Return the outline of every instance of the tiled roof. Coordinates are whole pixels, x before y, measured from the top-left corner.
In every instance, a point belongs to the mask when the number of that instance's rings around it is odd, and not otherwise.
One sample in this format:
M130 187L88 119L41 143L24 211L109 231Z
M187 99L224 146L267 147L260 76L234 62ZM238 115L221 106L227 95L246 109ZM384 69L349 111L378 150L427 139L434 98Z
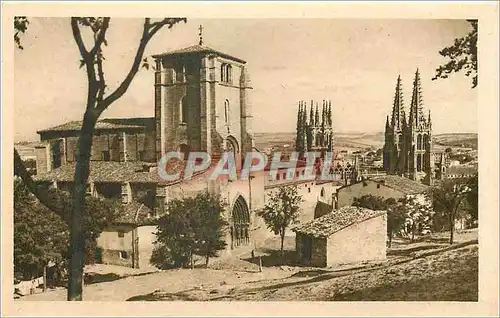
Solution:
M118 217L116 221L118 223L140 224L148 219L148 214L151 215L153 211L145 205L135 201L123 205L124 210Z
M136 161L121 162L109 161L91 161L90 168L89 182L95 182L122 183L126 182L137 183L157 183L161 185L167 185L181 182L183 178L185 163L182 161L172 159L168 161L165 169L168 174L174 174L180 171L180 176L178 180L171 181L163 180L159 175L156 163L151 163ZM74 179L75 167L75 163L69 163L45 173L39 174L33 177L37 181L61 181L72 182ZM201 171L193 174L193 178L201 178L211 171L210 166L208 170Z
M123 129L129 129L152 130L154 127L154 117L146 117L142 118L138 117L139 118L108 118L99 120L96 125L95 129L98 130ZM82 121L73 121L57 126L38 131L38 133L56 131L78 131L81 129Z
M226 58L242 63L246 63L247 62L243 60L222 52L216 50L206 46L198 45L195 45L187 47L181 49L170 51L164 53L153 55L154 58L159 57L179 55L192 53L211 54L215 54L220 56Z
M351 206L346 206L304 224L298 226L292 229L294 232L307 235L318 238L321 237L327 237L351 225L362 222L369 219L386 213L386 211L376 211L364 208Z
M463 166L451 166L446 169L446 175L472 175L477 173L478 172L478 168L477 165L471 166L465 166L461 165Z
M153 182L152 175L149 170L149 166L153 166L154 164L142 162L125 162L103 161L92 161L90 164L90 173L89 180L93 182L129 182L144 183ZM75 164L73 163L69 163L48 172L39 174L34 177L36 181L68 181L70 182L74 180Z
M422 193L428 190L429 188L428 186L420 182L415 181L410 179L395 175L383 175L379 176L369 177L367 180L371 180L378 183L382 183L386 186L404 193L408 195L409 194L417 194Z

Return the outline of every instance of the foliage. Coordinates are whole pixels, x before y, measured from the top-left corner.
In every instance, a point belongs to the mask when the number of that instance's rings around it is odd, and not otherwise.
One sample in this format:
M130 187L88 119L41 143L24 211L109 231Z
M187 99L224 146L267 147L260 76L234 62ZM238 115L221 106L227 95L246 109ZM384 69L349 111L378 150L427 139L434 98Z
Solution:
M467 77L472 76L472 88L476 87L478 83L477 70L478 70L477 59L477 48L478 26L478 20L468 20L471 25L471 31L466 36L455 39L454 44L448 47L443 48L439 53L442 57L446 57L450 60L446 64L439 66L436 70L436 76L431 80L435 80L439 78L448 78L448 74L465 70L465 74Z
M286 229L297 219L299 211L299 204L303 201L301 196L298 193L296 186L283 186L270 193L268 202L265 205L263 209L257 212L258 216L262 217L268 229L276 235L279 234L281 239L281 254L283 258L284 253L283 249L284 239L286 233Z
M477 176L469 179L444 179L438 186L434 186L432 190L434 209L447 219L450 231L450 244L453 244L455 221L458 217L466 216L467 211L468 212L477 219L477 195L478 191ZM472 207L468 211L467 204L469 201Z
M467 194L466 197L466 201L468 205L467 209L472 221L477 221L478 219L478 195L479 189L478 180L478 176L476 173L476 175L470 178L468 182L468 186L470 190Z
M60 217L43 206L34 198L19 179L15 179L14 186L14 273L16 278L22 280L27 280L40 275L46 265L51 261L58 264L62 263L66 259L68 246L69 234L69 229L67 225Z
M405 214L405 222L401 233L408 238L412 242L420 236L430 233L432 228L432 221L434 213L431 200L425 195L422 194L418 195L408 195L403 199L400 200L401 208Z
M391 247L392 241L394 234L400 232L405 221L405 210L402 205L398 203L395 199L391 198L386 199L382 197L378 196L368 195L363 196L354 198L353 206L361 207L373 210L387 210L387 233L389 241L389 247Z
M27 18L28 17L21 16L18 16L14 17L14 41L17 46L21 51L25 48L21 45L21 40L20 35L25 33L27 29L29 22Z
M475 158L468 154L449 154L448 157L451 160L455 160L459 161L460 164L464 164L470 162L474 160L474 159Z
M59 265L65 265L69 257L69 231L68 222L70 218L71 202L69 195L55 190L49 190L50 195L59 198L60 208L67 213L67 217L63 218L46 207L37 200L20 179L16 178L14 184L14 263L16 277L27 279L40 274L44 266L50 262ZM82 226L86 243L85 256L85 263L92 264L95 260L97 238L107 225L115 220L121 208L120 203L109 200L103 201L89 196L85 201L86 208Z
M205 256L207 266L210 257L214 257L218 255L218 251L223 250L226 246L224 239L226 228L228 224L223 217L223 213L225 204L218 195L211 194L208 192L202 192L195 196L181 199L175 199L169 202L167 206L167 213L160 218L156 238L157 245L154 250L151 259L151 263L160 268L167 268L186 267L189 263L193 264L193 255Z

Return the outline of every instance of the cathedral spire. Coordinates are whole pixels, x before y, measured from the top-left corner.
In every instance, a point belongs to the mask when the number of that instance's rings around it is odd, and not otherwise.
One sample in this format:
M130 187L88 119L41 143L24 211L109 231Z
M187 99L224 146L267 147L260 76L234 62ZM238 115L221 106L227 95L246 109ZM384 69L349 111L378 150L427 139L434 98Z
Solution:
M295 146L296 151L302 151L302 143L303 137L302 139L303 134L302 115L302 101L299 101L298 104L297 120L296 133L296 148Z
M315 125L318 126L320 124L319 121L318 103L317 101L316 103L315 119Z
M386 133L389 132L391 127L389 121L389 117L387 114L386 121L385 129Z
M309 124L312 128L315 124L314 121L314 117L313 102L311 99L310 112L310 120Z
M423 110L423 103L421 82L419 70L417 67L413 84L413 89L410 109L410 113L409 126L412 127L418 127L421 122L425 120Z
M331 105L331 101L329 101L328 104L328 121L330 128L332 125L332 120Z
M402 77L398 76L395 90L395 94L392 113L391 126L395 128L396 129L402 129L405 119L403 99L402 84L401 78Z
M431 110L428 110L428 123L430 129L432 127L431 118Z
M322 103L322 117L321 124L323 127L326 126L326 107L325 100L323 100Z

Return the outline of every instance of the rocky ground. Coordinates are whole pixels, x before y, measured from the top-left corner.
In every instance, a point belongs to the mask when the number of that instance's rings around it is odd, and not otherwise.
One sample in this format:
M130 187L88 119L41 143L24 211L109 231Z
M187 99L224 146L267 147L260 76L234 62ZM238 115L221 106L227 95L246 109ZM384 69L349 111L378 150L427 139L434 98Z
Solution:
M409 300L428 301L432 300L477 301L478 293L478 254L477 231L457 233L457 243L451 246L446 243L446 234L436 235L424 241L410 244L404 241L395 241L393 247L388 250L388 260L376 263L348 264L332 268L310 268L293 266L293 252L289 251L284 265L280 265L281 261L276 252L277 242L271 241L257 254L262 256L263 263L262 272L259 273L258 258L253 259L248 255L244 254L235 259L224 259L213 262L210 268L181 269L150 273L135 273L132 269L121 273L122 277L114 280L86 285L84 291L84 300L130 301L139 300L161 301L180 300L210 301L245 300L253 301L272 300L340 301L355 300ZM62 288L20 298L23 300L65 300L66 290ZM114 269L95 266L92 271L108 274ZM293 238L289 238L285 247L293 246Z

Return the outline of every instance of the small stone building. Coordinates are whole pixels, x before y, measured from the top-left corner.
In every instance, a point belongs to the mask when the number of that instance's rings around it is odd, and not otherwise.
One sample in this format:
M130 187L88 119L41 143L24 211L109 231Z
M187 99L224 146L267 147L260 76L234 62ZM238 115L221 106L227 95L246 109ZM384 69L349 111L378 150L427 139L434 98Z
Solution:
M339 209L292 229L296 234L296 246L297 260L300 264L319 267L327 267L347 263L353 263L365 261L382 260L386 259L386 248L387 216L386 211L376 211L359 207L348 206Z
M395 175L384 175L373 177L348 185L341 187L337 189L337 197L336 208L340 208L345 206L349 206L353 204L355 198L359 198L366 195L378 196L386 199L391 198L398 199L403 198L409 195L426 194L429 190L429 186L419 182L403 177Z

